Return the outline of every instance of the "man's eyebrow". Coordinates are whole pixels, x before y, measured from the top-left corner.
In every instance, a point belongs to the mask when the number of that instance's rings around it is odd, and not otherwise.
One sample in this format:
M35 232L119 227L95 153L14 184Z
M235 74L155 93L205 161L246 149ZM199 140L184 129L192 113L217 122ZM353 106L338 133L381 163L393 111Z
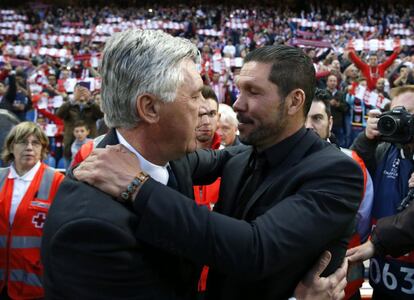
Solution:
M321 117L319 116L323 117L323 114L319 113L318 114L314 114L310 116L313 117Z
M263 87L257 84L258 82L259 81L249 78L244 81L245 86L249 88L253 88L261 90L263 90ZM234 81L236 85L239 85L240 79L241 81L239 74L235 79L235 81Z

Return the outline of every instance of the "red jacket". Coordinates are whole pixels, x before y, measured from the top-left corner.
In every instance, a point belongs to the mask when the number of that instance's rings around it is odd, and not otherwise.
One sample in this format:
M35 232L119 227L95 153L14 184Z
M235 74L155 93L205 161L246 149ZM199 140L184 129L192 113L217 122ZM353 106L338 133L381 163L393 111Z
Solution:
M387 60L381 64L376 67L371 67L360 59L356 54L354 50L349 51L349 56L350 60L354 63L361 72L367 81L367 86L369 90L375 89L376 83L379 78L383 78L385 74L386 69L390 67L393 62L397 57L399 53L399 48L396 48L391 56L387 58Z
M0 169L0 243L0 268L2 276L0 278L0 291L7 286L8 294L11 299L36 299L45 297L41 281L43 269L40 260L40 248L44 222L49 208L53 200L59 186L64 177L64 175L42 163L21 202L18 207L12 226L9 223L9 217L14 183L14 179L8 179L9 168L4 168Z
M216 203L218 199L221 178L218 178L216 181L209 185L197 186L193 186L194 190L195 202L199 205L204 205L211 209L211 205ZM220 148L221 141L221 137L215 131L213 138L211 149L215 150Z
M216 203L218 199L221 179L219 177L216 181L209 185L197 186L193 186L195 202L199 205L204 205L211 209L212 209L212 204ZM209 267L204 265L199 281L198 286L198 292L204 292L206 289L206 285ZM211 149L215 150L220 148L221 141L221 137L215 131L213 138Z

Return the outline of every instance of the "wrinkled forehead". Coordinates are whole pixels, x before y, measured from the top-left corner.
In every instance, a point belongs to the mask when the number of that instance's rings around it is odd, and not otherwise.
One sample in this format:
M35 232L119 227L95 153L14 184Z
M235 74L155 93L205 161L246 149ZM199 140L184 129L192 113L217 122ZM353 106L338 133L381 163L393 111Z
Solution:
M404 106L407 110L409 112L412 114L414 114L414 91L407 91L393 98L391 104L391 108L394 108L398 106Z

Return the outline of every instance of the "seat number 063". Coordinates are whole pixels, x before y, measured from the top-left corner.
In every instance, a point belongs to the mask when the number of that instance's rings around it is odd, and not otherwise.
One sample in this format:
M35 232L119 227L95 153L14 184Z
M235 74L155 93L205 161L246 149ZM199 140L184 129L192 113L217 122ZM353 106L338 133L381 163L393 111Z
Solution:
M414 294L414 268L400 267L399 270L390 270L390 264L385 262L381 271L380 265L377 260L373 258L370 263L370 277L373 282L377 285L383 285L389 290L393 290L400 289L402 293L409 294Z

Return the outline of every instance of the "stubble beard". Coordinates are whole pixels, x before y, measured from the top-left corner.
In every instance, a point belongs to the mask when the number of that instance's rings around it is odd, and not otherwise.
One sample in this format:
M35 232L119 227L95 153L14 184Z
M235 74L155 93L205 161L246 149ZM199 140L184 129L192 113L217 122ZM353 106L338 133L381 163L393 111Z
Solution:
M283 103L280 108L276 117L276 121L273 124L273 126L270 126L261 124L249 134L245 136L240 132L239 138L242 143L247 145L251 145L256 147L261 145L264 141L269 139L269 138L273 139L277 139L285 129L287 126L287 114L285 111L285 107Z

